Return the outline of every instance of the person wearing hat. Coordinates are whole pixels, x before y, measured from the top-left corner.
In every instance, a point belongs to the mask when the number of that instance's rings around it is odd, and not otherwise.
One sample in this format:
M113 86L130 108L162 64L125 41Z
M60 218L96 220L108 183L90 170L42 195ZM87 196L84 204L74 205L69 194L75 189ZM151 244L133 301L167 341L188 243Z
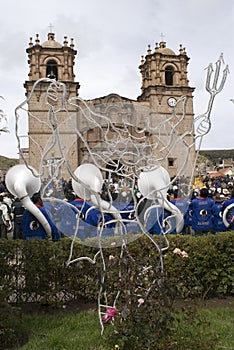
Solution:
M213 219L213 228L212 233L214 234L217 232L223 232L227 231L227 229L223 221L222 209L223 203L225 199L224 195L220 194L221 193L216 193L216 195L214 196L214 200Z

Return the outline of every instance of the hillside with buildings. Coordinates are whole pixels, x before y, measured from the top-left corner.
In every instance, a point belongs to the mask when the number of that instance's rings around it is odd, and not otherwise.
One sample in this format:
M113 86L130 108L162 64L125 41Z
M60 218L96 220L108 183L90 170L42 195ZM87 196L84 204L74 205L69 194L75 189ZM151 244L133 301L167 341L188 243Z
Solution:
M234 175L234 149L224 150L200 150L199 152L197 164L197 169L200 174L211 173L215 173L221 170L221 174L225 170L233 171L232 172ZM9 158L0 155L0 176L4 177L4 176L9 168L19 163L19 159Z
M9 158L2 156L0 156L0 176L3 177L4 177L8 169L15 165L19 163L19 159Z
M224 150L226 149L222 150L201 150L200 149L198 158L197 167L199 169L200 173L210 173L217 172L221 171L221 173L225 170L233 173L234 175L234 149L230 149Z

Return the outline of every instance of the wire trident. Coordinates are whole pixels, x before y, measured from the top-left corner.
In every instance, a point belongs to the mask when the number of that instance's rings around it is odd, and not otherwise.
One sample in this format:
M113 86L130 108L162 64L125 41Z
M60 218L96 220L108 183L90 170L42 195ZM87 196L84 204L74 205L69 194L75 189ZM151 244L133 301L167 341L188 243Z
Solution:
M229 72L229 68L228 64L223 71L223 74L219 87L218 86L217 87L219 78L221 66L222 62L224 64L223 54L221 53L220 57L219 58L215 63L216 67L214 77L213 84L211 87L211 78L214 71L212 63L210 63L207 69L206 90L209 92L210 96L208 104L207 110L204 114L200 115L195 118L195 124L198 120L200 122L199 123L196 130L196 139L201 136L201 138L209 132L211 127L211 122L210 117L213 104L215 96L222 91L223 88L227 77L227 75Z

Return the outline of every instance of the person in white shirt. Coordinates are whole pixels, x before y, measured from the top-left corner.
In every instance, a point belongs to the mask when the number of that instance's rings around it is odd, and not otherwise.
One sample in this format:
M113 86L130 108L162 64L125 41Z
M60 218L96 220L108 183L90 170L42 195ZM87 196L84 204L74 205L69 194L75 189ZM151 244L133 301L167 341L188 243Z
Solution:
M0 238L7 238L7 233L11 228L11 221L8 213L8 209L6 204L5 204L3 200L3 196L0 196Z

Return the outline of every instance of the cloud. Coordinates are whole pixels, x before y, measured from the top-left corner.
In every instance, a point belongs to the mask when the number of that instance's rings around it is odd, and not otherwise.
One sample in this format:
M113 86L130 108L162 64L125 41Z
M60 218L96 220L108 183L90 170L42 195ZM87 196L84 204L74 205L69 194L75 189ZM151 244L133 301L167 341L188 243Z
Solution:
M186 47L187 54L190 58L188 69L189 85L196 88L194 94L194 109L195 115L202 113L206 110L209 96L205 90L206 68L210 62L214 63L223 51L225 63L229 63L230 73L223 91L216 99L212 116L212 131L204 140L202 147L211 146L215 148L219 145L230 146L233 139L233 124L234 104L228 100L234 97L234 82L233 78L234 64L234 42L233 38L234 14L234 2L230 0L223 1L217 0L172 0L168 1L160 0L121 0L117 1L103 0L98 1L92 0L81 1L77 0L52 0L48 1L42 0L36 7L34 2L27 0L8 0L4 5L0 26L1 35L0 40L1 49L0 60L0 95L5 96L4 108L6 108L11 135L0 136L0 142L1 154L17 154L14 138L14 108L25 99L24 81L28 79L28 58L25 50L28 46L30 36L35 40L35 34L39 34L41 43L46 41L50 22L54 27L55 37L58 42L63 42L65 35L69 39L74 38L75 48L78 52L75 62L76 81L81 83L80 96L86 99L90 99L114 92L126 97L135 99L140 94L141 78L138 67L140 63L141 55L146 55L148 43L154 49L155 43L160 41L162 32L168 47L178 53L179 43Z

